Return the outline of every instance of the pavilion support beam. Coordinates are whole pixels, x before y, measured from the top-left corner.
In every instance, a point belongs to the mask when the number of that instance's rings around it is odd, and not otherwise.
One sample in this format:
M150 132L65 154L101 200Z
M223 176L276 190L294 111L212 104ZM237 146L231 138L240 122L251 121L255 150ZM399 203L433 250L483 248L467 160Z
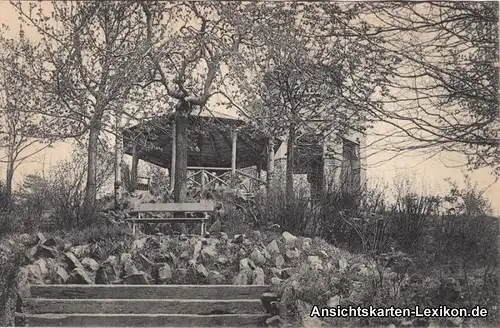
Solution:
M171 163L169 172L170 176L170 187L172 193L175 185L175 177L176 157L176 126L175 121L174 119L172 126L172 137L171 158Z
M273 180L274 178L274 139L272 136L268 138L267 149L268 153L267 160L267 189L268 195L270 195L272 191Z
M262 163L262 158L260 155L259 157L256 164L257 174L258 179L261 179Z
M138 174L138 164L139 160L137 152L137 145L134 143L132 146L132 160L131 177L132 191L135 192L137 188Z
M231 163L232 183L232 187L234 187L236 183L236 171L237 145L237 131L233 128L232 135L232 148L231 146L232 154Z

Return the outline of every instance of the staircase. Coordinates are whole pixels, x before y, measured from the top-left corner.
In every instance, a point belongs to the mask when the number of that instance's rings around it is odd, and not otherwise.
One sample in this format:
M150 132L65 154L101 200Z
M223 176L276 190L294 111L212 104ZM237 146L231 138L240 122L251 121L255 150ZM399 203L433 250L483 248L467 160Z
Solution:
M268 317L261 302L261 295L269 291L269 286L265 285L32 285L30 289L31 297L23 300L23 313L16 313L16 326L77 326L81 327L96 326L110 326L118 327L129 326L198 327L223 327L264 326Z

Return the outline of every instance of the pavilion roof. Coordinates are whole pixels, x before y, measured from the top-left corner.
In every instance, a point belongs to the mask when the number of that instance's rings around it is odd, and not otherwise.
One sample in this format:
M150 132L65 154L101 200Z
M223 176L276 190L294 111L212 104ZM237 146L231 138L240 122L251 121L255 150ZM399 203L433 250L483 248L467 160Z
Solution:
M267 139L263 134L253 131L243 120L228 118L208 116L189 116L188 121L188 166L219 167L231 167L232 129L238 129L237 148L237 167L242 168L256 165L260 157L265 164L267 159L266 143ZM169 114L148 120L124 130L124 152L132 156L132 145L136 143L137 158L169 169L171 162L173 115ZM275 139L275 151L280 147L281 140Z

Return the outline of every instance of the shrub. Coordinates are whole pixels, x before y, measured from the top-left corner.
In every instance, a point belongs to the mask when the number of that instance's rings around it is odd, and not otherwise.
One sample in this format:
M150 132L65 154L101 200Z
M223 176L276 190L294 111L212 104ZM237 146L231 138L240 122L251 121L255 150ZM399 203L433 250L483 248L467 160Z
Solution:
M82 216L82 205L85 192L86 178L86 155L78 150L73 153L72 158L58 162L55 166L50 169L48 173L42 172L27 175L24 179L19 190L16 194L17 201L16 208L18 213L25 213L20 216L25 218L29 221L32 228L38 228L41 223L42 213L49 213L52 219L50 227L53 228L67 229L79 226L87 221ZM99 191L108 181L111 176L113 165L106 153L100 155L102 160L98 170L97 179L97 185Z
M491 203L484 197L485 190L480 190L477 182L473 184L469 175L465 174L464 177L464 188L460 189L456 181L452 181L450 178L444 179L450 184L450 190L448 194L444 199L449 208L449 213L460 214L473 217L483 215L488 215L492 213Z

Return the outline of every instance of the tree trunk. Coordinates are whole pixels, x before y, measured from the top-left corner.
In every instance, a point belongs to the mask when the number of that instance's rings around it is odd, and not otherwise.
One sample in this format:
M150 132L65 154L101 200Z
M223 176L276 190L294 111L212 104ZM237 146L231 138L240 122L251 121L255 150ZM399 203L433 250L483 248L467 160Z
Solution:
M7 158L6 184L5 182L5 207L6 211L11 209L12 201L12 183L14 171L14 165L13 152L10 150L8 150Z
M273 187L274 169L274 138L269 136L267 148L268 153L267 170L267 194L270 195L272 191Z
M177 111L175 116L176 148L175 169L174 202L185 202L187 194L187 162L188 150L187 129L189 110L189 103L185 102L182 102Z
M175 161L174 194L174 202L181 203L186 202L187 196L187 168L188 146L188 133L187 128L188 122L189 108L190 104L184 101L183 101L178 108L175 115L175 138L176 144ZM187 234L186 223L179 223L174 225L174 229L184 234ZM183 215L181 212L179 215Z
M115 209L121 209L121 204L123 192L123 187L122 174L121 170L123 158L123 141L122 128L121 124L122 116L121 112L116 112L115 133L115 176L114 191L115 205Z
M85 196L83 206L83 219L85 223L90 222L93 218L95 211L97 192L96 176L97 174L97 163L98 141L100 130L99 124L94 123L91 124L89 131L88 155L87 168L87 178Z
M287 203L290 204L292 203L295 197L294 190L294 183L293 179L294 169L294 152L296 128L294 123L292 122L290 126L288 138L287 149L286 182L286 192L285 194Z

